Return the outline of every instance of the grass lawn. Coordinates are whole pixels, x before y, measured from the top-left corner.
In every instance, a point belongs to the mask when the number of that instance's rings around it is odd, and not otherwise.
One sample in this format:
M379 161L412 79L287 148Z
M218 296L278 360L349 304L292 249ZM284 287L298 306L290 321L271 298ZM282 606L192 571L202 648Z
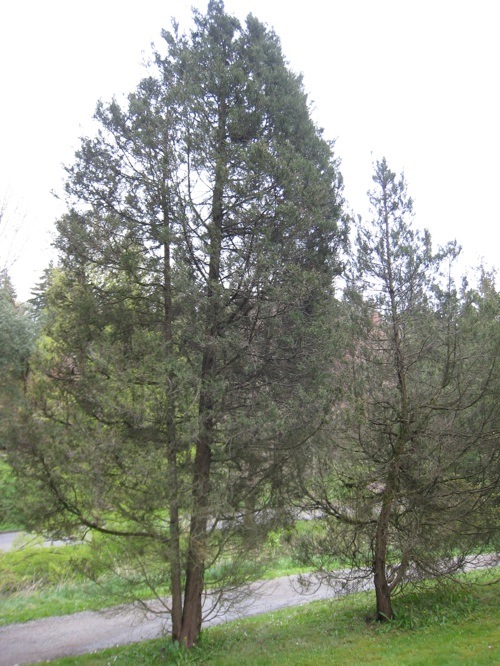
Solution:
M373 610L373 594L364 593L326 602L317 602L208 629L203 632L200 645L188 653L171 644L166 638L74 658L68 658L52 662L60 666L79 665L93 666L153 664L209 664L216 666L247 664L254 666L301 666L382 664L390 666L500 665L500 619L499 586L491 583L500 576L500 569L466 575L465 580L478 583L473 586L453 587L430 584L423 590L397 597L395 605L399 617L393 622L381 625L370 620Z

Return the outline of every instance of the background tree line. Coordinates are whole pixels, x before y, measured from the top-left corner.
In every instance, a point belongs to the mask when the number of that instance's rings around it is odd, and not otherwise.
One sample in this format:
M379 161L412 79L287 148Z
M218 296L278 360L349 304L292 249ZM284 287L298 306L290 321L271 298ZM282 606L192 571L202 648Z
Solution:
M66 176L67 212L57 223L58 265L49 271L33 305L40 330L29 358L21 351L24 394L18 396L16 422L7 439L10 461L25 491L24 509L30 526L61 536L98 531L108 536L123 576L120 556L135 563L131 577L158 589L167 582L172 594L164 609L172 618L173 638L191 646L201 630L206 568L219 561L218 602L238 599L236 591L258 575L261 546L269 531L293 522L295 508L320 510L321 529L301 545L305 561L340 557L374 576L378 619L392 618L391 593L402 583L460 568L467 553L498 545L498 298L493 277L483 272L477 287L455 286L450 267L459 252L454 244L434 253L429 236L412 227L412 205L404 184L382 159L375 167L371 223L358 222L355 246L347 251L347 223L339 164L332 147L312 121L301 79L288 69L277 36L251 15L244 26L224 12L223 2L211 1L205 15L194 11L191 33L164 32L165 54L155 53L152 69L123 104L98 102L96 135L84 139ZM343 292L333 287L341 274L347 284Z

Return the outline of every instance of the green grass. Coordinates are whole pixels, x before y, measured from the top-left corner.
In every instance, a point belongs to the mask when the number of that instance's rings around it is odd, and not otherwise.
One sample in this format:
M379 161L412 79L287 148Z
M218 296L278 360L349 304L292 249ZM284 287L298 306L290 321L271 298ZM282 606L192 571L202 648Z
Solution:
M114 586L108 585L104 588L91 581L73 581L46 588L29 588L11 595L0 596L0 625L22 622L53 616L60 616L88 610L100 610L122 603L124 599L124 583L121 587L118 581Z
M458 587L429 585L420 591L395 598L396 621L383 625L368 620L374 605L373 593L355 595L330 602L320 602L209 629L203 632L200 645L188 653L166 639L128 646L105 652L56 662L60 664L120 665L194 663L220 665L238 664L267 665L376 664L418 664L422 666L448 664L500 664L500 610L498 585ZM83 572L86 565L96 567L89 544L52 548L29 548L0 555L0 623L4 624L86 610L96 610L123 602L124 581L103 578L104 588L86 579ZM274 557L267 573L269 578L304 571L279 541L272 553ZM484 582L500 575L498 570L467 576L469 584L474 578Z
M430 584L421 592L399 596L395 604L399 619L381 626L369 619L373 609L373 594L364 593L326 602L317 602L208 629L203 632L200 645L187 653L164 638L75 658L68 658L52 662L60 666L78 665L93 666L134 666L142 664L209 664L213 666L231 666L242 664L254 666L318 666L336 664L343 666L359 666L365 664L396 666L454 666L458 664L468 666L496 665L500 663L500 605L498 601L498 585L488 585L500 574L500 569L465 576L468 582L482 582L481 586L453 587Z
M128 586L124 580L117 578L111 578L99 569L99 564L92 557L92 552L88 544L78 544L55 547L28 547L0 554L0 625L59 615L63 615L86 610L98 610L132 600L127 594ZM144 587L136 591L139 595L147 597L148 590ZM91 572L95 582L87 576Z
M1 606L0 625L22 622L40 618L74 613L80 611L93 609L97 610L96 591L93 584L72 584L68 583L42 590L33 589L2 597L0 602ZM110 604L103 602L101 608Z

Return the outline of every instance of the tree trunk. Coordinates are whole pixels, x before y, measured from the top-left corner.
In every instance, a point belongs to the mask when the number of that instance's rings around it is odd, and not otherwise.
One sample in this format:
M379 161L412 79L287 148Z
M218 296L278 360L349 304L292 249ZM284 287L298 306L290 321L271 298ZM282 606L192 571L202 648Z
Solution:
M202 595L204 587L205 562L208 545L207 527L210 515L209 506L211 451L214 440L216 424L214 419L215 401L213 393L217 367L217 342L221 332L220 276L221 266L223 213L223 196L227 162L225 142L226 136L227 104L223 98L219 106L217 156L212 203L211 225L209 229L210 255L208 278L206 291L207 305L205 328L205 346L203 354L201 373L201 385L199 403L199 435L197 439L194 474L193 503L191 519L186 574L186 581L182 627L180 640L187 648L195 644L201 630L202 618Z
M392 490L390 490L384 496L381 512L377 524L375 539L374 570L374 582L376 597L377 620L383 622L393 618L392 606L390 589L387 578L386 563L388 540L388 532L392 501Z
M213 417L214 401L210 384L215 372L216 354L214 342L215 330L211 327L211 341L205 348L202 367L202 387L200 392L199 409L200 432L196 445L193 481L193 503L191 517L186 570L186 580L182 626L179 639L186 647L191 647L196 641L201 630L202 616L202 596L204 585L205 562L208 544L207 530L209 518L209 506L211 449L214 437L215 425Z
M172 602L171 614L172 624L172 638L177 641L180 635L182 622L182 593L181 570L179 512L179 491L177 461L177 437L175 423L175 401L167 385L166 389L167 397L166 431L167 435L167 454L169 466L168 482L170 490L169 515L169 549L170 579ZM170 238L163 246L163 250L164 328L165 352L166 356L172 353L173 328L171 266L171 257ZM169 234L169 220L168 199L164 192L163 203L164 224Z
M169 455L170 471L170 480L172 484L172 496L170 502L169 525L170 549L169 555L170 565L170 576L172 603L171 613L172 625L172 636L173 640L179 640L180 638L182 623L182 594L181 571L180 546L179 513L179 509L177 499L178 480L177 475L177 459L175 450L171 450Z
M187 647L191 647L195 644L201 630L202 618L202 597L204 586L205 560L207 549L207 530L209 514L209 504L208 497L209 493L211 453L209 442L206 437L200 437L198 441L195 464L194 490L195 494L190 526L189 544L186 571L186 579L182 625L179 637L179 641Z

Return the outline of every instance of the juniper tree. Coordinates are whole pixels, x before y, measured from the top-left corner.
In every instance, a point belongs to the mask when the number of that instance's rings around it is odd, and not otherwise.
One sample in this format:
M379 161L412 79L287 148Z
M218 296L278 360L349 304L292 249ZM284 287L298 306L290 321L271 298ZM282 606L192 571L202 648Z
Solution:
M331 342L330 306L332 278L340 271L338 250L344 239L340 174L332 148L312 121L301 79L288 69L277 36L251 15L244 26L224 12L223 3L212 1L205 15L195 11L193 31L183 36L176 28L163 34L166 54L155 54L152 74L141 82L126 104L99 102L96 113L99 133L84 140L67 172L68 213L58 222L59 263L45 298L47 327L38 352L38 369L32 387L33 417L20 434L15 460L35 489L31 515L54 531L67 532L83 526L126 541L129 553L155 553L154 563L141 564L144 577L153 585L169 577L173 637L191 647L201 628L207 567L223 558L221 590L246 578L241 564L280 515L280 490L291 455L318 428L324 416L325 374Z
M412 202L403 177L398 178L384 159L376 164L370 200L373 217L369 223L359 222L352 276L342 305L344 340L343 352L332 369L332 379L343 394L331 417L330 432L310 447L309 457L316 461L312 473L304 462L298 469L299 496L306 497L307 506L321 511L328 526L321 536L305 546L304 554L314 561L339 556L366 575L373 576L379 621L393 618L392 595L402 584L431 576L449 574L460 569L469 553L491 544L499 525L492 476L498 464L498 402L493 397L498 389L498 332L494 333L499 301L489 296L487 302L473 290L479 308L470 305L472 298L454 286L452 267L459 250L454 242L434 253L428 231L421 232L413 226Z

